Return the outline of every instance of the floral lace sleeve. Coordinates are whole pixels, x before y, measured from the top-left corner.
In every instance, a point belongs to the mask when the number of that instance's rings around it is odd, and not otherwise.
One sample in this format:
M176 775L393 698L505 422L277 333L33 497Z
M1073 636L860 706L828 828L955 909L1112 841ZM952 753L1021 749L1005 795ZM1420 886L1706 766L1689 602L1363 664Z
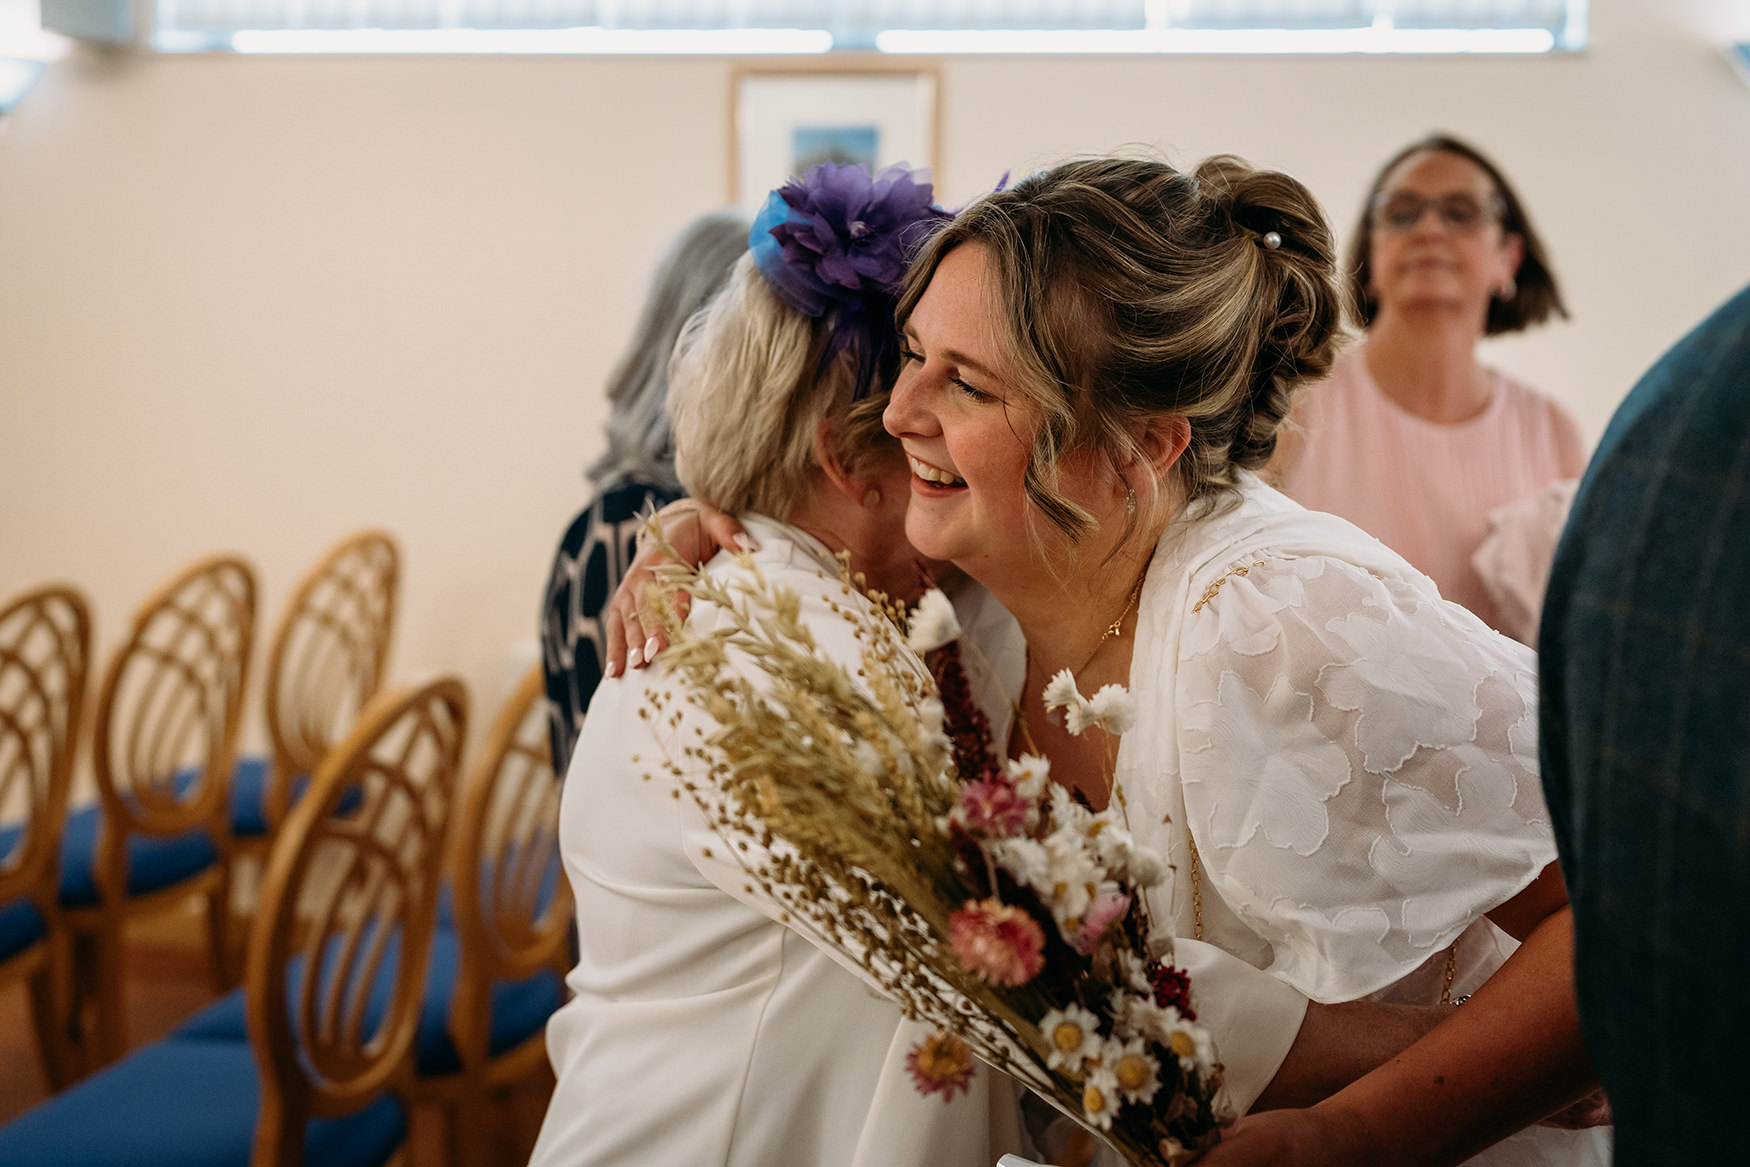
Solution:
M1378 577L1339 558L1259 555L1212 580L1186 619L1179 661L1180 761L1187 818L1208 886L1274 952L1269 970L1315 1000L1349 1000L1391 984L1452 942L1471 922L1526 887L1555 855L1537 770L1536 677L1531 651L1498 635L1462 609L1438 600L1422 579Z

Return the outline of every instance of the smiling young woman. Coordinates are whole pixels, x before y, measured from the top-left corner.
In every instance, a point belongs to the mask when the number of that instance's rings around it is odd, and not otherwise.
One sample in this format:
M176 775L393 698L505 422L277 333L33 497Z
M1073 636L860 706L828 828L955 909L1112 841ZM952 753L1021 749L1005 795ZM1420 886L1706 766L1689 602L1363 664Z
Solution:
M1157 928L1226 950L1316 1003L1389 1001L1430 1006L1475 988L1475 997L1402 1057L1312 1115L1330 1162L1457 1162L1583 1094L1588 1082L1573 1006L1571 931L1531 743L1537 692L1532 655L1441 598L1424 575L1342 519L1300 509L1259 480L1298 388L1330 371L1341 304L1331 235L1313 196L1293 178L1218 157L1185 174L1154 160L1095 159L1064 164L972 203L924 249L898 306L906 358L885 416L912 470L907 534L921 553L950 560L984 585L1017 618L1028 658L1010 750L1042 749L1060 780L1093 806L1120 805L1131 830L1166 856L1176 878L1149 906ZM1277 1043L1258 1037L1222 1050L1231 1089L1260 1108L1288 1103L1329 1013L1291 1017ZM1046 717L1042 691L1058 669L1071 669L1084 693L1113 681L1131 689L1140 720L1120 741L1070 736ZM1538 1128L1485 1162L1602 1163L1607 1135ZM1242 1011L1253 984L1209 978L1198 982L1197 1008ZM1428 190L1435 221L1466 217L1458 191ZM1399 203L1394 209L1413 226L1432 216ZM1404 273L1434 285L1456 273ZM1490 275L1479 261L1462 278Z

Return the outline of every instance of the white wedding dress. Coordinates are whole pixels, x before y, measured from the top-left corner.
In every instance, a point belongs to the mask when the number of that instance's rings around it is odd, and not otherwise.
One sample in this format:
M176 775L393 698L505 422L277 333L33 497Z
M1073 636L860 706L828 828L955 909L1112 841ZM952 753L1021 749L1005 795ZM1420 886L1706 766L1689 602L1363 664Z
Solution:
M1115 774L1132 831L1165 853L1174 877L1150 896L1155 925L1182 937L1198 933L1191 872L1200 869L1201 936L1318 1002L1373 999L1432 1004L1441 998L1449 946L1456 944L1455 997L1480 985L1516 945L1483 917L1528 885L1557 855L1538 777L1535 654L1439 596L1433 583L1376 540L1337 517L1305 510L1247 474L1238 506L1172 526L1157 547L1141 596L1130 679L1140 724L1120 741ZM1573 1132L1533 1127L1470 1161L1495 1167L1609 1163L1609 1129ZM1198 1004L1227 990L1206 978L1192 983Z

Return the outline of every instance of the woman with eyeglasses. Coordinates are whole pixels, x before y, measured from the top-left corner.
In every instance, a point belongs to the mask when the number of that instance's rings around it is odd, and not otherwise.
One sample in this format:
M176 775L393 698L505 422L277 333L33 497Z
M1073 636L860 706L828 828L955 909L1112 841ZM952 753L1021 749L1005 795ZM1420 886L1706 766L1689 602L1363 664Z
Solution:
M1328 380L1306 392L1296 406L1297 431L1287 438L1271 469L1286 492L1305 506L1343 516L1374 535L1435 580L1444 598L1457 601L1503 632L1532 642L1541 586L1566 497L1555 484L1579 477L1586 460L1578 426L1558 403L1477 359L1482 338L1531 328L1566 311L1545 251L1515 191L1498 168L1474 146L1437 134L1411 144L1388 161L1372 184L1347 257L1351 292L1366 337L1339 357ZM1492 520L1501 531L1480 557Z

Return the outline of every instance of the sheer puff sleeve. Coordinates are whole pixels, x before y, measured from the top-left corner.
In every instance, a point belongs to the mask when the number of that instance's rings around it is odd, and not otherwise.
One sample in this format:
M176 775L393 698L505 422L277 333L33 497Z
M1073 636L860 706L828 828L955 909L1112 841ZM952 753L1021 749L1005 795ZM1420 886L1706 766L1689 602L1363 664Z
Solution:
M1178 663L1179 753L1186 817L1207 887L1272 949L1268 970L1316 1001L1348 1001L1383 988L1420 966L1482 915L1524 889L1556 856L1536 764L1536 679L1531 651L1493 632L1413 573L1376 573L1341 558L1263 553L1218 570L1186 619Z

